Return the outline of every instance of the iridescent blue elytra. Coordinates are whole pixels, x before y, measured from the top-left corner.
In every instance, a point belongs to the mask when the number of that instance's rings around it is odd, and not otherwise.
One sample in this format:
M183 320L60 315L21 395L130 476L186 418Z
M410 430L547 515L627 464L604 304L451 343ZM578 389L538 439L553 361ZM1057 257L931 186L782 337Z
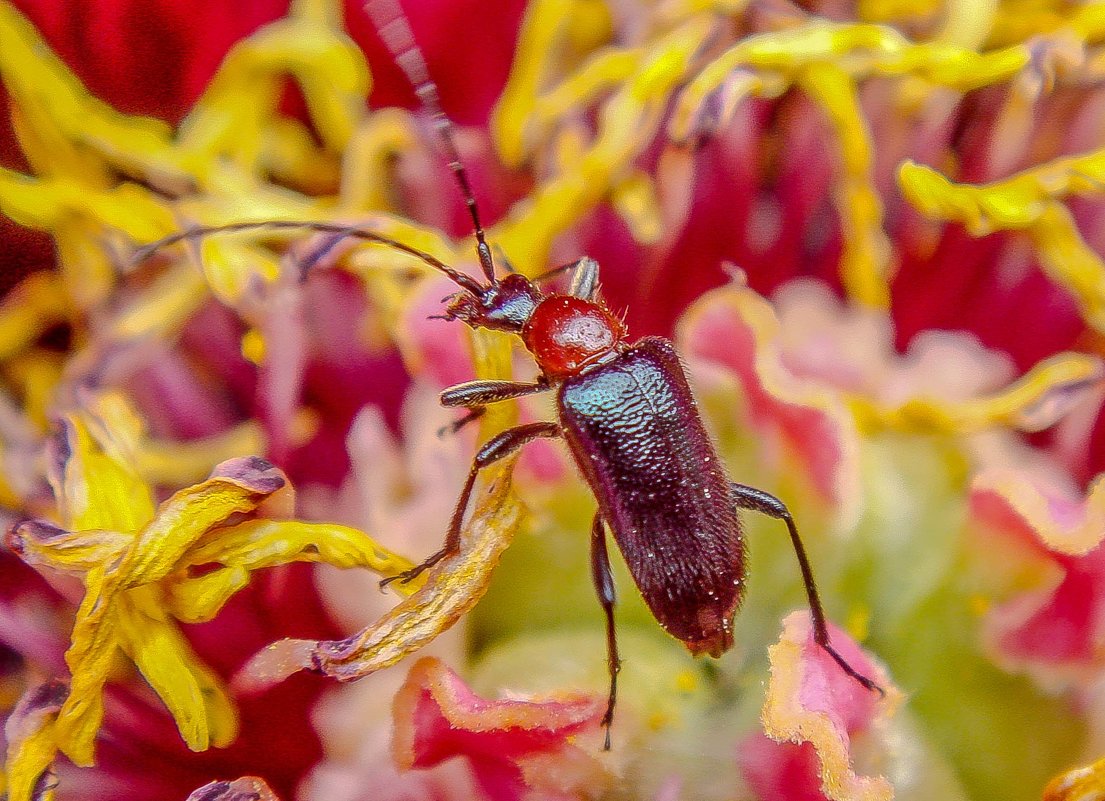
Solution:
M601 514L623 553L635 581L656 618L667 631L684 642L692 652L718 656L732 645L731 621L743 592L744 544L728 478L722 470L671 342L654 336L640 340L612 361L563 381L557 394L561 429L580 470L596 496Z

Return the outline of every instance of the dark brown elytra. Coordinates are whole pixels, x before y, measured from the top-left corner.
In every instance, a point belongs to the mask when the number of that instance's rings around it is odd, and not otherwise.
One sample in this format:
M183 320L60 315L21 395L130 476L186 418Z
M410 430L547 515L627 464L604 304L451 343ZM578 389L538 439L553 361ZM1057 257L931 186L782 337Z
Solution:
M811 612L814 639L850 677L869 690L884 693L875 682L858 672L833 648L807 555L787 506L767 492L729 481L703 424L682 366L670 341L652 336L629 343L623 325L599 299L599 265L588 257L545 274L572 273L568 293L542 291L535 281L513 272L498 278L473 194L455 144L452 125L441 110L437 92L405 16L395 0L375 0L365 6L395 60L404 71L433 122L472 219L483 282L475 280L426 253L366 229L336 224L274 221L192 229L144 247L134 257L140 260L167 244L221 232L299 228L372 241L412 255L450 278L461 289L450 299L443 318L519 335L541 370L535 383L475 380L444 389L441 404L468 411L449 428L454 431L479 418L490 404L548 391L556 392L558 421L523 424L495 435L478 450L448 527L443 547L410 571L382 582L409 581L460 548L463 520L480 470L539 438L563 438L598 503L591 530L591 564L594 584L605 614L610 679L604 748L609 749L620 663L613 616L615 591L606 545L606 529L611 530L641 594L659 623L693 653L719 656L733 646L732 621L743 595L746 576L744 539L738 510L756 511L784 521L795 549Z

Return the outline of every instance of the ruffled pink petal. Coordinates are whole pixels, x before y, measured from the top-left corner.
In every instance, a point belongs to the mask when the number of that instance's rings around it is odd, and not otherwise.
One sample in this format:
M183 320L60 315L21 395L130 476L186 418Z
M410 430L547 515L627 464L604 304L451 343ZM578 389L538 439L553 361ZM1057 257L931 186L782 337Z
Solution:
M769 451L765 456L781 468L783 454L792 454L802 465L813 487L823 499L837 507L846 519L858 508L858 435L853 421L835 394L816 383L797 378L783 362L779 339L779 323L769 303L747 287L733 285L708 294L692 307L679 331L681 349L693 369L698 362L721 368L740 381L750 423Z
M1070 492L1045 484L1041 477L1011 469L995 469L984 472L973 481L970 497L970 517L978 539L985 547L996 538L1003 553L1010 555L998 567L1019 575L1022 589L990 610L986 622L987 638L998 659L1011 669L1024 669L1051 683L1063 676L1074 678L1100 665L1105 643L1105 547L1105 480L1097 479L1084 498L1072 497ZM1027 570L1029 581L1022 579Z
M881 775L857 775L855 747L862 742L864 763L869 765L887 752L880 740L881 729L901 701L901 692L891 685L888 674L859 648L844 632L830 624L830 639L835 648L853 668L876 682L886 690L885 699L866 689L841 669L828 653L814 642L808 612L794 612L785 619L781 640L770 648L771 679L762 715L765 737L759 733L743 741L738 758L745 779L763 801L808 801L827 799L834 801L887 801L894 795L889 781Z
M475 776L486 796L494 801L511 801L524 798L561 799L577 798L580 791L600 788L608 781L604 769L592 753L571 743L575 735L589 731L596 732L605 707L601 699L591 696L569 695L545 701L509 700L488 700L475 695L451 669L435 658L425 658L416 663L394 701L395 730L392 750L397 763L404 769L432 767L459 755L469 759Z

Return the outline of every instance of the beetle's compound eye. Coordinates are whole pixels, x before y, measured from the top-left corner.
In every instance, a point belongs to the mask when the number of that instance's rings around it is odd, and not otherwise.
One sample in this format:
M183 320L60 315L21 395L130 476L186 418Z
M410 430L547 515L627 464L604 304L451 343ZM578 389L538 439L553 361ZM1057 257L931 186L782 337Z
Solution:
M533 312L522 333L526 345L543 371L548 375L561 376L573 375L589 364L612 352L625 335L622 323L602 306L574 296L556 295L543 300Z
M540 291L527 279L519 274L510 274L496 284L482 288L478 294L467 292L458 293L452 297L448 304L445 315L451 319L459 319L474 328L480 327L520 334L524 325L542 298Z

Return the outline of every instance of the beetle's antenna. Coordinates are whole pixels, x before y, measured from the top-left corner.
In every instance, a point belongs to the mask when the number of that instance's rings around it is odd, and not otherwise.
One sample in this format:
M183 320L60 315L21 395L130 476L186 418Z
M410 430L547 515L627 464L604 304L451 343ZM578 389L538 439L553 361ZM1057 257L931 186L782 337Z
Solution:
M423 53L414 38L408 19L397 0L368 0L364 7L395 62L402 70L425 109L429 112L436 132L440 140L473 222L477 244L477 252L483 273L491 284L497 284L491 251L487 244L476 201L456 144L453 124L441 108L438 89L431 77Z
M386 246L416 258L444 274L463 289L477 297L481 296L485 288L474 279L450 267L430 254L366 228L333 223L285 220L243 222L214 226L195 227L170 235L138 248L131 257L131 265L138 265L158 251L179 242L198 240L212 235L257 230L305 230L351 237Z

